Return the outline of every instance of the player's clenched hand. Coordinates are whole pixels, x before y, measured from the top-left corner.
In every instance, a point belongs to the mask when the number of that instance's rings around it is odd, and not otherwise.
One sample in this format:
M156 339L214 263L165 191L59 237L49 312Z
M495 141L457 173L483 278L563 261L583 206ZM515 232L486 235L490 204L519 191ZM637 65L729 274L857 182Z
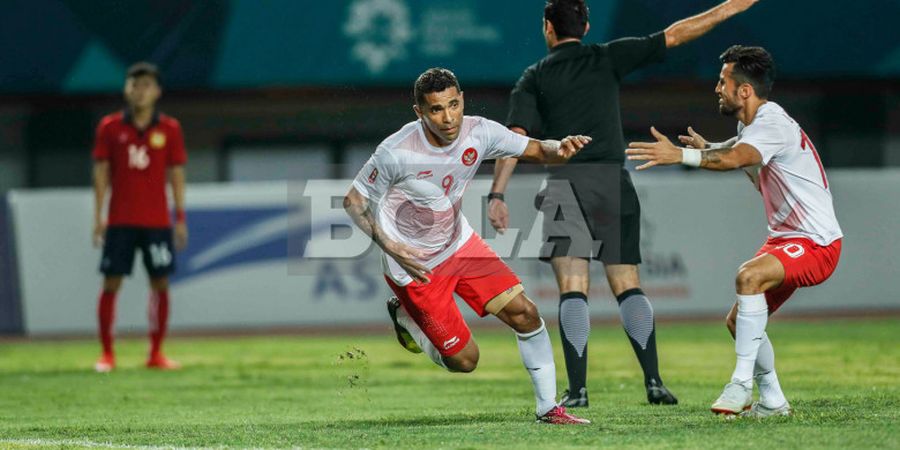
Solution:
M658 165L668 165L682 163L682 151L677 147L664 135L656 130L655 127L651 127L651 132L658 142L633 142L629 144L629 148L625 152L628 156L628 160L643 161L648 161L635 169L642 170Z
M180 250L184 249L187 245L188 241L188 230L187 226L184 222L180 222L175 224L174 231L174 242L176 250Z
M106 225L103 221L95 222L92 237L93 245L96 247L100 247L103 245L106 231Z
M505 202L496 198L489 201L488 215L491 226L501 234L505 232L509 225L509 215L508 208Z
M384 251L396 261L413 279L422 283L429 283L430 281L426 276L432 272L428 268L416 261L416 258L421 259L426 256L424 251L411 247L402 243L389 240L382 239Z
M557 152L559 156L568 159L572 157L576 154L586 145L591 142L591 138L587 136L577 135L573 136L568 136L562 139L560 142L559 148Z
M699 149L705 149L708 145L708 141L696 132L690 126L687 128L688 136L682 135L678 136L680 142L690 148Z

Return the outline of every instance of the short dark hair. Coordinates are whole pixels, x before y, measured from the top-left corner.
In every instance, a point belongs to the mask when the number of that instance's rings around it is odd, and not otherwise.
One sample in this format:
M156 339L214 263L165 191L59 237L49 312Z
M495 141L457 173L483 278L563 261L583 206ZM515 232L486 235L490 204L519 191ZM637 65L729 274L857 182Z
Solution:
M158 84L160 81L160 73L158 67L154 64L145 61L141 61L133 64L127 69L126 78L134 78L142 76L152 76Z
M583 0L548 0L545 5L544 10L544 19L548 21L553 25L557 38L561 39L566 38L575 38L580 39L585 35L589 14L589 9Z
M757 96L764 99L768 97L775 79L775 65L772 57L763 47L734 45L721 54L720 59L723 63L734 63L732 77L740 83L748 83L753 87Z
M456 77L451 70L435 67L427 70L420 75L417 79L414 86L414 95L416 104L424 104L424 98L426 94L443 91L451 87L455 87L459 92L460 86Z

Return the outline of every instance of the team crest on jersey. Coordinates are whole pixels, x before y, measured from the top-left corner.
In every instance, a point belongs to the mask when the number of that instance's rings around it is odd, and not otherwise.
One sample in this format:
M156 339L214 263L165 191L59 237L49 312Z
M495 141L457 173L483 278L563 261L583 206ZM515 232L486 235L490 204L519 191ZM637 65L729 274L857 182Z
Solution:
M463 152L461 159L462 163L466 166L470 166L474 164L477 160L478 154L476 148L470 147Z
M166 143L166 136L163 132L155 131L151 133L149 140L150 146L155 149L160 149L164 147Z
M373 168L372 172L369 174L368 178L368 182L370 183L374 183L377 178L378 174L378 170L377 168Z

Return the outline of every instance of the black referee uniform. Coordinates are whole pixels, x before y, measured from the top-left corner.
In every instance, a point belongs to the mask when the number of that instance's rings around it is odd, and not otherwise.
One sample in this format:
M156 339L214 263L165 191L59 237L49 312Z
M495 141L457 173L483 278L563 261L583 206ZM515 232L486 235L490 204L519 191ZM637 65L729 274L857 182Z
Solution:
M539 208L544 212L544 241L554 243L552 253L545 256L568 256L593 257L607 264L637 264L641 263L640 246L640 204L628 172L623 167L625 145L620 116L619 91L622 78L633 71L649 64L663 61L666 51L666 40L663 31L646 37L618 39L604 44L584 44L579 41L566 42L553 47L547 56L525 70L512 92L507 126L524 128L529 136L547 139L561 139L567 135L584 134L593 140L565 165L551 167L547 188L538 199ZM594 242L603 242L599 249L579 244L584 228L572 226L573 222L560 219L557 213L564 206L580 207ZM570 205L574 198L557 188L560 180L568 181L579 205Z
M544 247L541 253L542 259L564 256L598 259L605 264L637 265L641 262L640 243L640 204L629 174L624 168L625 145L620 116L619 93L621 79L635 70L664 59L667 47L665 32L660 32L644 37L619 39L603 44L584 44L577 40L554 45L547 56L525 70L512 92L507 126L523 128L529 136L553 139L579 134L590 136L593 140L565 165L551 167L547 187L536 199L536 205L544 214ZM659 375L652 305L638 286L616 294L623 325L643 370L648 402L674 404L678 401L663 385ZM588 406L586 383L587 363L587 345L590 323L586 292L560 292L560 328L570 388L563 393L562 404L569 407Z

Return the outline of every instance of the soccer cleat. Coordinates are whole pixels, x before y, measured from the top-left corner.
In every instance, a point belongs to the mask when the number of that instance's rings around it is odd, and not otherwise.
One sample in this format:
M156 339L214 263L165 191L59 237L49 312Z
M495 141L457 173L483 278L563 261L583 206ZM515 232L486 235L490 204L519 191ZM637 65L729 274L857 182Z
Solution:
M398 298L392 296L387 301L387 306L388 312L393 323L397 339L401 346L410 352L415 353L422 353L423 351L416 342L406 328L399 324L397 317L397 311L401 306Z
M159 354L151 355L146 362L146 366L148 369L167 370L177 370L181 368L181 364L173 360L167 358L160 353Z
M541 416L537 417L536 423L543 423L561 425L576 425L591 424L589 420L577 417L571 414L567 413L565 407L561 406L556 406L548 412Z
M750 409L741 413L741 417L754 418L759 419L776 416L789 416L792 414L792 410L788 402L786 402L778 408L770 408L765 406L758 402L754 402Z
M115 367L115 358L113 354L104 353L96 362L94 368L96 372L101 373L107 373L112 371Z
M651 379L646 388L647 390L647 399L650 404L674 405L678 405L678 400L665 386L658 384L655 379Z
M711 411L717 414L732 415L736 415L750 408L752 401L752 389L746 387L740 383L732 382L726 385L722 393L711 407Z
M578 396L571 395L569 390L564 391L560 401L560 405L568 408L589 407L588 395L585 387L579 389Z

